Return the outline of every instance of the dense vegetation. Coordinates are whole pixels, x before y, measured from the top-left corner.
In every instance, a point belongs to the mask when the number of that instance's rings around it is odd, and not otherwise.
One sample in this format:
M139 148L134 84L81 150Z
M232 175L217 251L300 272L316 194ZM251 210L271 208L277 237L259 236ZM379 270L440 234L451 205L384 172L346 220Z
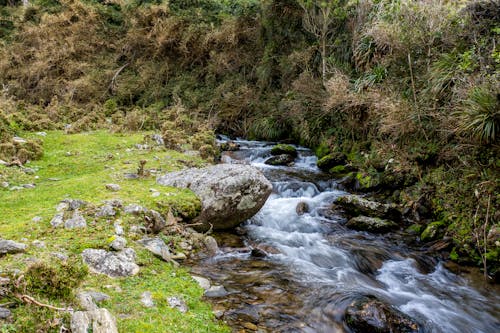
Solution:
M194 133L198 133L199 147L212 154L210 142L196 127L204 123L204 129L252 138L279 140L289 139L314 148L320 158L331 153L344 153L355 172L349 175L359 190L378 191L388 199L403 204L421 231L428 222L438 222L439 235L452 238L451 259L487 266L491 274L498 274L500 219L499 151L500 121L500 2L496 0L475 1L347 0L328 1L278 0L105 1L35 0L26 8L15 0L0 1L0 80L3 89L0 101L0 157L5 159L21 155L9 140L16 132L66 128L69 133L105 127L117 131L162 129L174 149ZM38 154L27 151L22 159L34 158Z

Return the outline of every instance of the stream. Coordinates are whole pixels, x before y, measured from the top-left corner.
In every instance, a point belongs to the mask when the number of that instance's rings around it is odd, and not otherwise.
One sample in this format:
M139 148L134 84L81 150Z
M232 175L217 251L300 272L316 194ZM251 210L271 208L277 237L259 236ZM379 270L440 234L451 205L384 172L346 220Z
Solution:
M273 192L260 212L241 227L239 234L219 233L214 235L219 244L219 253L213 257L199 259L193 263L192 272L225 287L227 295L209 299L236 333L242 330L265 332L352 332L345 321L345 310L353 300L363 296L372 296L408 315L422 326L420 332L467 333L500 333L500 294L494 289L475 288L469 279L448 271L439 260L419 249L408 248L400 232L381 235L355 231L344 227L345 217L329 208L337 197L348 194L338 189L337 182L316 168L316 156L309 150L297 146L299 155L292 167L277 167L264 164L272 147L271 143L239 140L240 150L223 154L223 163L249 163L259 168L273 184ZM297 215L296 208L300 202L308 203L308 213Z

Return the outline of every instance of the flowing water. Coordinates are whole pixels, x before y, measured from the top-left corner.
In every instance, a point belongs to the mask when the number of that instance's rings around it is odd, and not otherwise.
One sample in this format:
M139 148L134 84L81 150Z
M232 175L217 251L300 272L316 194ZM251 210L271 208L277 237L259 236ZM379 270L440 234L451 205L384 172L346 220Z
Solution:
M243 226L244 235L217 234L220 250L215 257L200 259L194 264L193 273L209 278L213 283L223 285L229 293L225 296L211 299L217 309L224 311L223 319L237 330L246 326L255 329L254 323L261 332L350 332L344 320L345 309L354 300L364 295L373 296L409 315L421 325L421 332L466 333L500 333L500 295L495 291L472 288L468 279L451 273L438 260L417 249L410 249L400 234L378 235L350 230L344 227L345 217L330 209L332 201L346 193L337 189L336 183L317 169L316 159L309 150L298 148L299 156L292 167L272 167L263 163L270 156L270 143L239 140L241 150L223 155L224 163L249 163L259 168L273 184L274 190L261 211ZM309 211L302 215L297 214L296 207L299 202L307 203ZM264 249L269 255L260 257L261 252L251 252L253 248Z

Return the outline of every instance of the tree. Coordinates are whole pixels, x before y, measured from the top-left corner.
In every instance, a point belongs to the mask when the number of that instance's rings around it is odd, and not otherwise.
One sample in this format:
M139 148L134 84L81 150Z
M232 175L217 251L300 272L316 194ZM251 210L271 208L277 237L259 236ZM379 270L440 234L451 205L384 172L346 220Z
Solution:
M304 28L318 39L321 54L322 68L321 68L323 84L326 84L328 68L327 62L330 46L330 42L340 33L346 14L345 6L348 0L330 0L326 1L316 0L299 0L298 2L304 11L303 22Z

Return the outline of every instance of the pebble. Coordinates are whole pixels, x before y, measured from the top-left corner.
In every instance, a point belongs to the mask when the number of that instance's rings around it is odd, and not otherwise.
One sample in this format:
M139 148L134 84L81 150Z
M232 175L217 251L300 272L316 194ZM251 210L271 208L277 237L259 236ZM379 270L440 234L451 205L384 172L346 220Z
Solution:
M245 322L241 325L244 327L248 329L253 331L257 331L258 329L258 327L254 324L249 322Z
M116 235L120 236L124 234L124 232L123 228L120 224L120 221L119 223L118 221L114 223L115 233Z
M155 306L154 301L153 301L151 292L147 291L141 294L141 302L145 307L150 308Z
M0 183L0 186L4 188L7 188L11 185L9 183L4 181L5 182Z
M2 307L0 307L0 319L6 319L10 317L12 313L11 312L10 310Z
M175 297L168 297L167 300L171 308L175 308L179 310L182 313L186 313L188 310L188 308L186 304L183 300L179 298L174 296Z
M28 189L32 189L36 187L36 185L34 184L23 184L22 187Z
M110 244L110 248L116 251L120 251L122 250L126 247L127 243L126 239L122 237L118 236L116 236Z
M122 188L117 184L106 184L105 186L107 190L113 191L115 192L120 190Z
M48 135L47 134L46 132L36 132L36 135L44 137Z
M32 218L32 222L33 222L37 223L42 221L42 217L38 216L36 216Z

